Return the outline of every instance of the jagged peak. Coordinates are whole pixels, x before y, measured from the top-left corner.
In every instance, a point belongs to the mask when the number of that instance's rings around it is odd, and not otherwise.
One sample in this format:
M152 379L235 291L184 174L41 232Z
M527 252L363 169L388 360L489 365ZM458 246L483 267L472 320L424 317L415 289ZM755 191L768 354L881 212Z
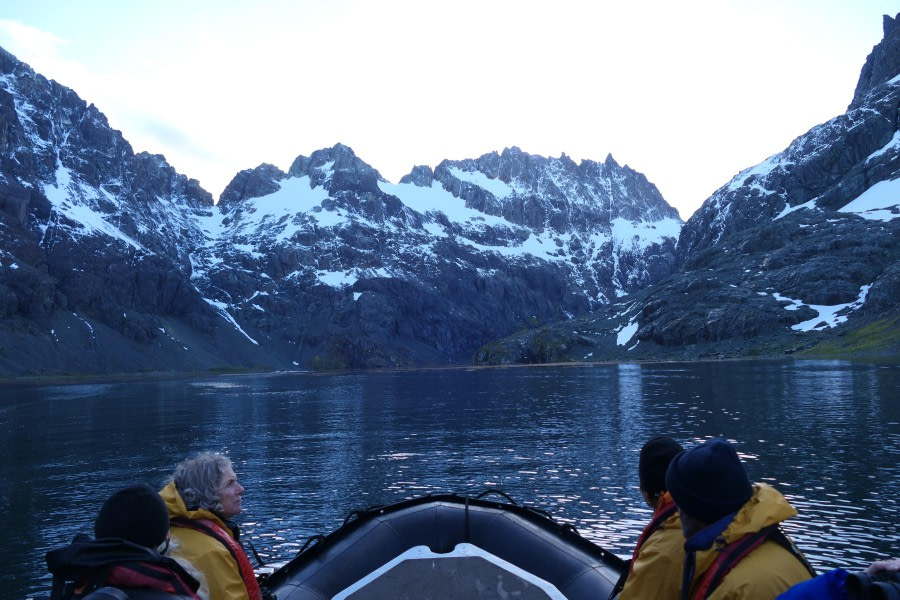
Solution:
M475 158L470 158L458 160L445 159L435 168L435 172L451 167L456 167L466 172L479 171L491 178L499 178L505 181L510 171L519 171L532 165L558 163L565 165L573 170L578 166L564 151L558 158L529 153L514 145L506 147L500 151L492 151ZM511 169L510 165L518 165L520 169Z
M219 200L219 206L223 208L231 206L244 200L250 198L260 197L277 191L279 184L287 175L277 167L268 163L263 163L253 169L240 170L235 176L221 194Z
M871 92L900 74L900 12L894 18L884 14L883 21L884 38L874 48L868 56L862 69L852 102L848 107L848 111L859 106Z
M577 170L578 166L573 159L563 152L558 159L550 159L556 162L565 166L569 170Z
M23 75L30 76L35 76L37 75L33 69L28 65L20 60L14 55L2 47L0 47L0 74L8 74L15 73L19 75L18 71L24 71Z
M434 179L434 171L428 165L416 165L410 172L410 173L402 177L399 182L401 184L412 184L418 187L430 187Z
M289 175L293 177L307 176L318 177L316 172L327 166L332 171L347 171L360 174L373 173L378 181L385 181L376 169L358 157L350 146L338 143L330 148L326 148L314 151L309 157L299 155L293 162L288 171Z
M620 165L610 152L603 163L584 158L578 164L564 152L557 158L535 155L522 151L517 145L504 148L501 152L493 151L474 159L453 160L445 159L435 169L431 177L441 178L441 173L451 168L456 168L464 172L472 172L477 171L485 175L490 179L497 179L507 184L520 177L525 173L535 169L560 168L573 173L577 172L590 177L608 177L614 173L621 173L638 179L649 184L657 194L656 186L649 182L643 174L634 170L627 165ZM408 180L412 174L403 178Z
M158 168L171 167L163 154L153 153L146 151L141 151L134 154L135 158L142 161L146 161L155 164Z
M313 152L309 159L315 163L322 161L328 161L332 160L337 161L356 161L360 160L351 147L339 142L330 148L319 149Z

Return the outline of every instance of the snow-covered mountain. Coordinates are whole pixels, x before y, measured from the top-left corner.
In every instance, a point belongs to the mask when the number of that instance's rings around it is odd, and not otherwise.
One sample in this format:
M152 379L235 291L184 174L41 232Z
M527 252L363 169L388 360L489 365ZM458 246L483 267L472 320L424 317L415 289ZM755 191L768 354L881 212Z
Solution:
M530 155L517 148L414 170L394 184L341 144L296 159L286 173L268 164L238 173L217 202L194 181L176 172L161 156L137 153L94 106L0 50L0 375L226 368L345 368L490 363L753 356L814 352L824 356L900 351L900 245L900 25L885 16L885 37L868 58L847 112L799 137L786 150L734 176L685 224L643 175L608 158L602 163Z
M604 163L532 156L514 148L464 161L446 161L434 168L418 167L394 185L340 144L297 159L286 174L268 164L237 174L216 205L197 182L175 172L161 156L137 153L94 106L88 106L72 91L39 75L7 53L0 53L0 373L122 371L224 367L347 367L465 363L482 344L536 324L569 319L653 284L673 272L675 243L683 222L644 176L607 158Z
M677 214L643 176L609 159L603 164L531 156L514 148L468 161L443 163L434 170L420 166L396 185L388 182L343 145L296 159L287 174L268 164L239 174L222 194L219 213L201 222L208 242L193 255L193 284L254 343L273 347L299 365L336 366L378 366L467 362L481 344L532 324L570 318L658 281L672 272L675 242L682 224Z

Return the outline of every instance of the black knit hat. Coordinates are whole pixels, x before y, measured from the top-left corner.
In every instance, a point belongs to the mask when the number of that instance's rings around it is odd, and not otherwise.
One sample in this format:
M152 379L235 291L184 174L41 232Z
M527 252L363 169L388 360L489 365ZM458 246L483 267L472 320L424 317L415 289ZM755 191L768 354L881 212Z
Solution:
M641 449L639 459L639 478L641 486L651 497L667 490L665 479L667 469L673 457L685 449L672 438L661 436L650 439Z
M95 521L95 538L120 538L148 548L155 548L164 542L169 531L169 522L168 511L162 498L158 492L146 484L136 484L118 491L105 501Z
M668 489L679 509L689 516L706 523L712 523L737 510L751 498L753 490L745 470L733 446L725 440L711 439L676 456L671 462L667 471L666 478Z

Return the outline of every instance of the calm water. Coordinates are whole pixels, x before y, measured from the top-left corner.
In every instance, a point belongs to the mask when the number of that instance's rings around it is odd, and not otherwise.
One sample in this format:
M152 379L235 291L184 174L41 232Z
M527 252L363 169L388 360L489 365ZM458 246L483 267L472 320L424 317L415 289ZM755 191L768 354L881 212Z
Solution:
M769 482L782 491L801 512L786 528L818 568L861 567L873 560L900 553L900 366L821 362L730 362L720 363L509 368L330 375L290 374L46 387L0 386L0 506L3 516L2 539L7 543L4 599L46 595L50 585L42 555L49 549L66 543L78 532L91 533L93 518L104 498L121 486L140 480L162 488L176 462L199 450L224 450L231 456L247 493L241 518L247 535L264 558L276 561L292 557L307 536L335 529L350 510L430 492L476 493L499 487L517 500L550 511L557 519L573 523L585 537L627 556L650 513L639 497L636 470L638 450L651 435L668 434L687 445L715 435L735 440L752 479Z

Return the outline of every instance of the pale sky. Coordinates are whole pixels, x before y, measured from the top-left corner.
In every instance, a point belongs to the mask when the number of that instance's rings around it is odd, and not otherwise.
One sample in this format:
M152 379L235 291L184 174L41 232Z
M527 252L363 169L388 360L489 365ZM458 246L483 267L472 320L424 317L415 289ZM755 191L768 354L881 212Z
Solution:
M461 160L515 145L533 155L602 161L609 155L647 176L686 220L710 194L739 172L784 149L796 136L846 111L866 57L883 36L882 14L897 15L900 5L896 0L713 0L705 1L457 0L448 3L423 0L0 0L0 45L39 72L75 90L85 101L95 104L136 150L162 154L179 172L198 180L216 198L236 173L268 162L286 170L295 158L342 142L394 184L416 165L436 166L443 159Z

